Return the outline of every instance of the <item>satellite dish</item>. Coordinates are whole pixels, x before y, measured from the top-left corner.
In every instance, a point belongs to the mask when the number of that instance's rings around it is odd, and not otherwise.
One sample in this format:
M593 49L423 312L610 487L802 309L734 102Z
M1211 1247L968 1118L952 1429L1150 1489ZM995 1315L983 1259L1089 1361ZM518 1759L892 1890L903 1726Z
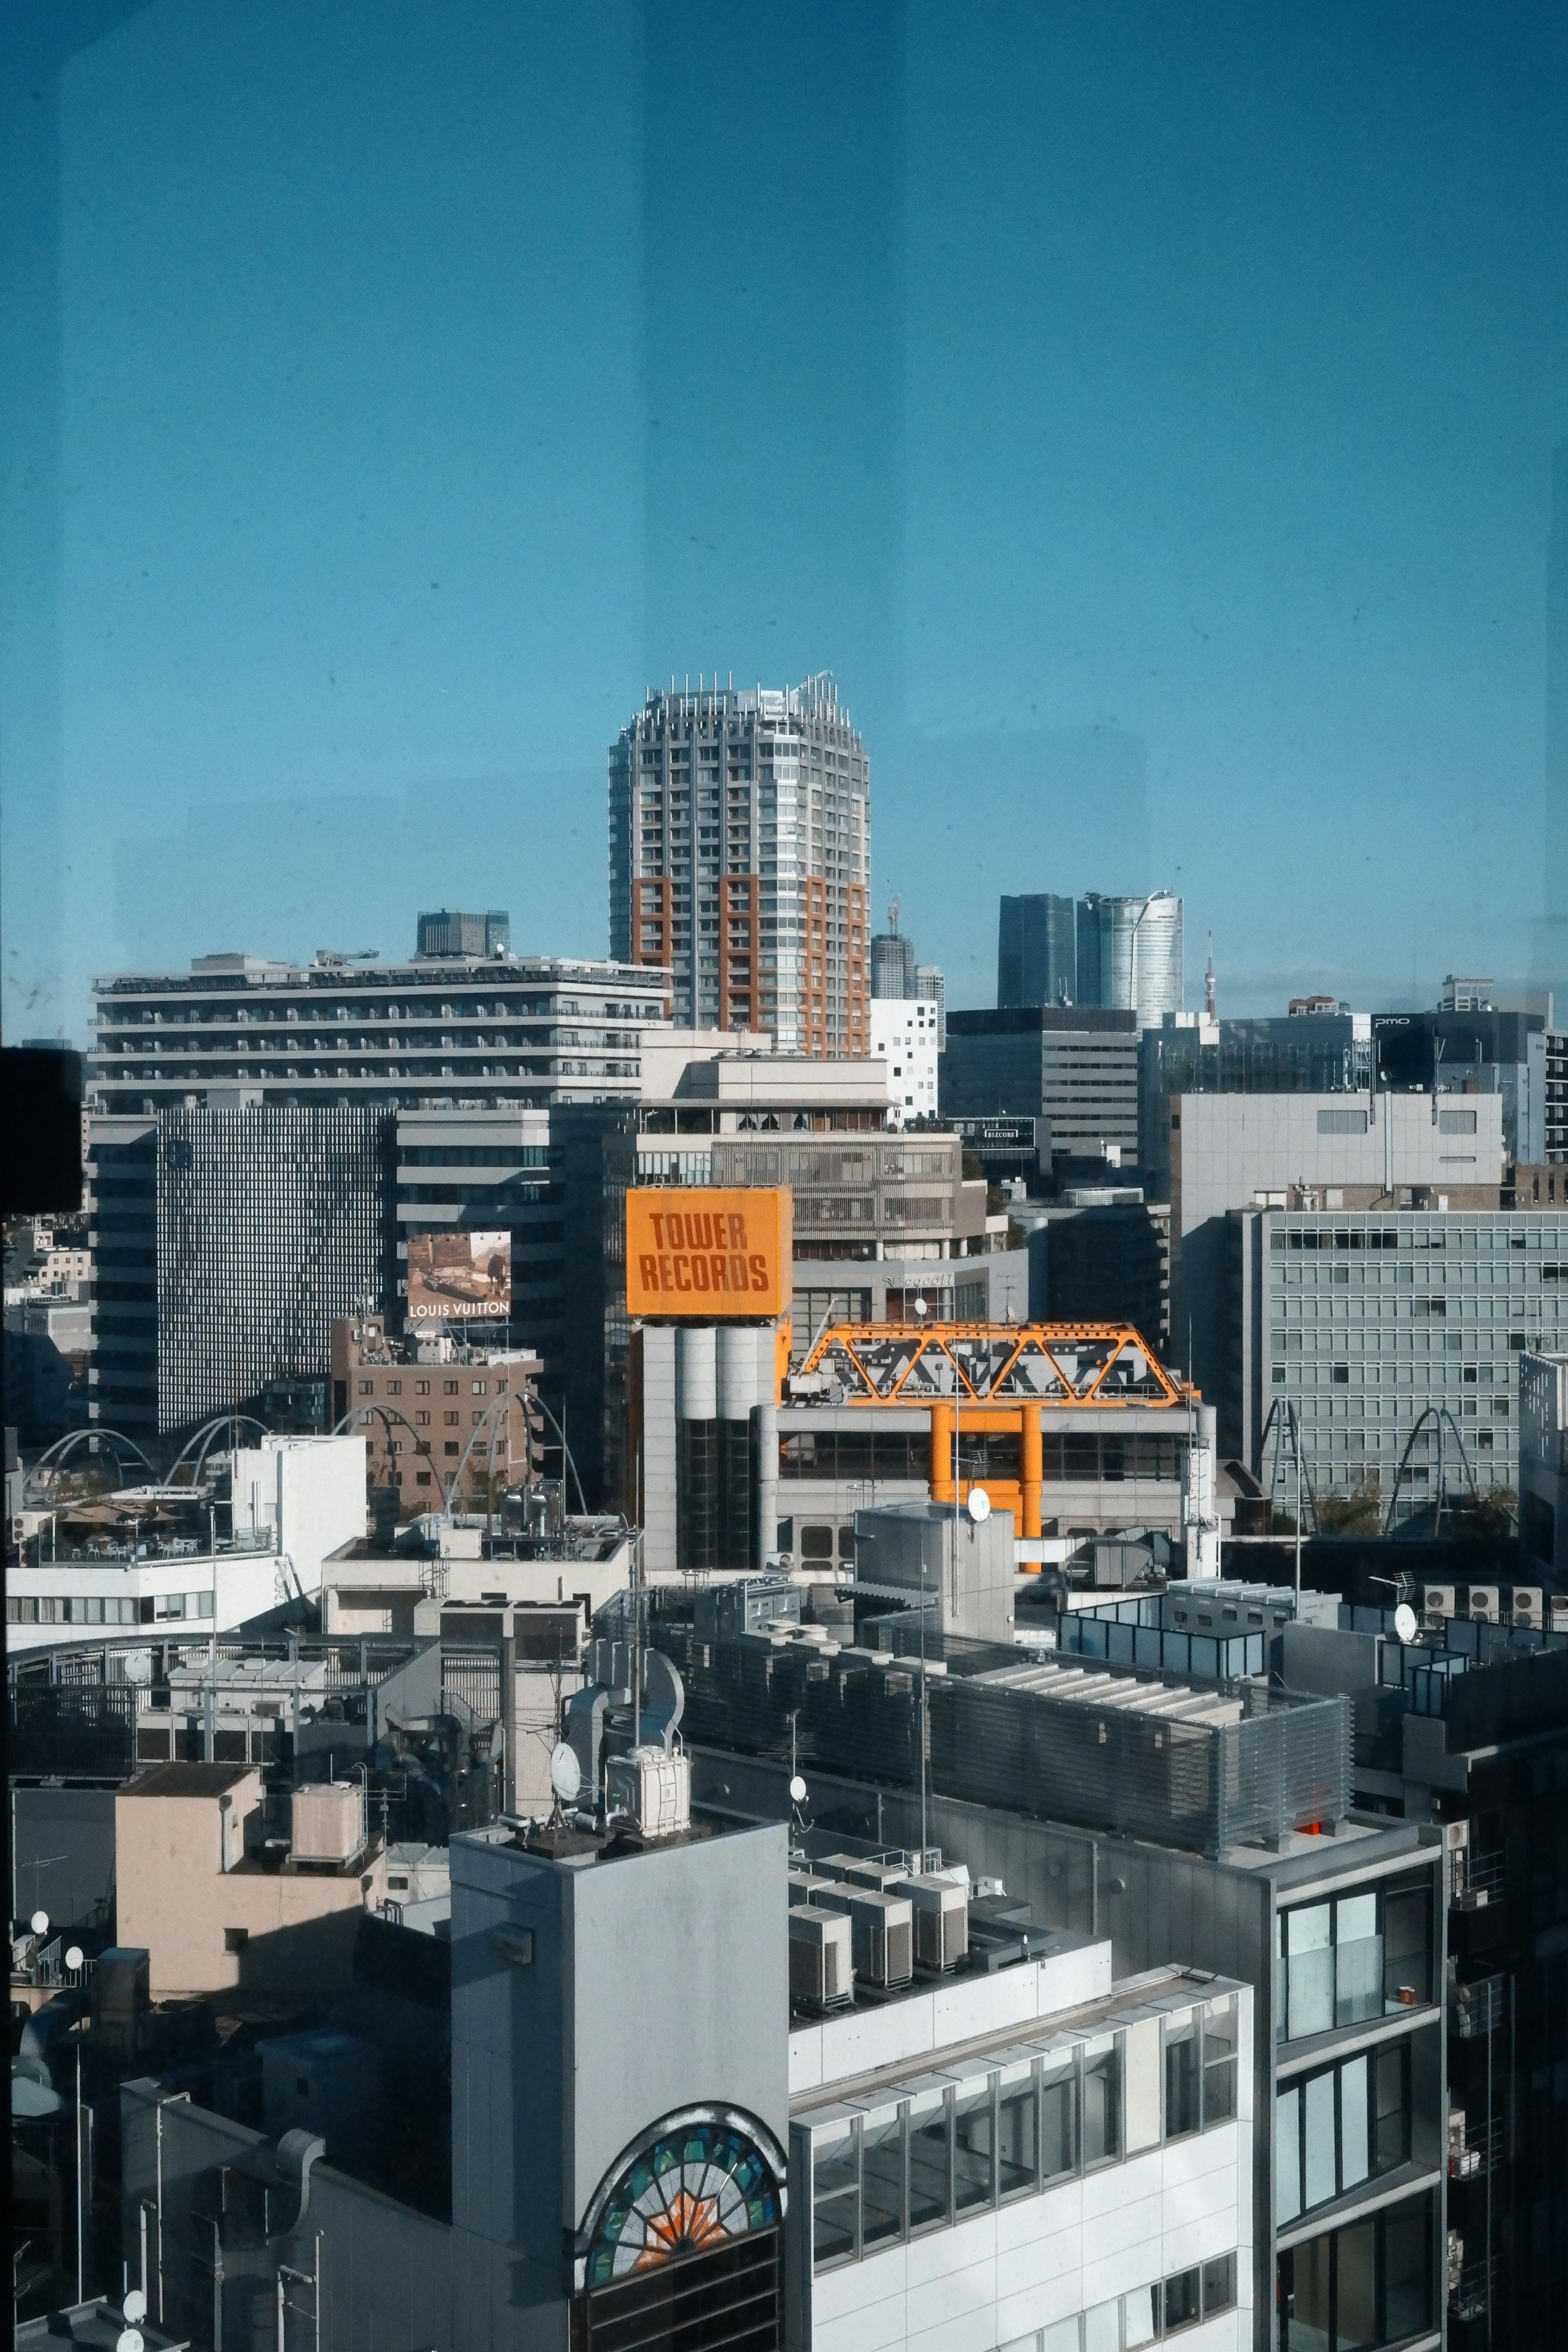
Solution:
M32 1916L29 1923L32 1933L40 1937L47 1933L49 1919L47 1911L38 1908Z
M125 1680L134 1686L145 1686L151 1684L153 1668L151 1654L143 1649L127 1653L123 1662Z
M792 1802L798 1805L805 1801L807 1794L806 1784L803 1777L796 1773L792 1778L789 1784L789 1795Z
M976 1527L984 1524L991 1515L992 1507L988 1493L982 1487L976 1486L972 1488L967 1500L967 1509L972 1521Z
M124 2295L122 2306L123 2316L128 2324L134 2326L145 2318L147 2311L147 2299L144 2292L139 2289L132 2289Z
M578 1758L570 1745L563 1742L557 1744L552 1751L550 1765L551 1785L556 1799L564 1805L574 1803L580 1793L582 1780L581 1768Z
M119 2336L116 2341L116 2352L144 2352L144 2339L137 2328L127 2327Z
M1418 1631L1418 1622L1415 1611L1407 1602L1401 1602L1394 1612L1394 1630L1401 1643L1410 1643L1415 1640Z
M79 1970L84 1963L84 1953L79 1946L73 1945L66 1951L65 1959L68 1969L74 1971Z

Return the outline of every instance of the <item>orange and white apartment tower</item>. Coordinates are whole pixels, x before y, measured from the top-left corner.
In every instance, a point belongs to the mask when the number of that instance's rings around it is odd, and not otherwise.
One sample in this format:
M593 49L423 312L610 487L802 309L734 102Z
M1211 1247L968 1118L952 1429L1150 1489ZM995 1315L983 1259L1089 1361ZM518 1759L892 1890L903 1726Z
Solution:
M609 751L609 869L612 955L672 973L668 1012L680 1026L768 1031L781 1050L821 1056L869 1053L869 978L867 901L870 873L870 782L866 751L826 672L790 690L741 689L700 679L699 688L653 691Z

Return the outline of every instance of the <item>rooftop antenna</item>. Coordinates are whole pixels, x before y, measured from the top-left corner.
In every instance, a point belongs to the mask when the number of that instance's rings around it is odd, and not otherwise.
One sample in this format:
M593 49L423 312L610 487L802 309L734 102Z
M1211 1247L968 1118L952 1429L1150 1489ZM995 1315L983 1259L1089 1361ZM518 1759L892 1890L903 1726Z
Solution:
M892 934L897 936L900 912L900 901L896 896L890 902L889 909L889 929Z
M1204 1018L1206 1024L1214 1024L1217 1019L1215 991L1215 977L1213 961L1211 930L1208 935L1208 951L1205 982Z

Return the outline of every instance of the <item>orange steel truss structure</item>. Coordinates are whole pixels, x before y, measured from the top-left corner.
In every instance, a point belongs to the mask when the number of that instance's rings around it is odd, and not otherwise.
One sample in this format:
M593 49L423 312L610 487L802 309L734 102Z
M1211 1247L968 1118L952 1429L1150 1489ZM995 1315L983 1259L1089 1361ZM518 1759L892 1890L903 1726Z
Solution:
M796 1389L815 1377L836 1405L922 1408L931 1415L931 1497L939 1504L963 1500L973 1482L963 1479L957 1444L961 1434L1017 1438L1019 1476L984 1481L993 1504L1014 1511L1020 1536L1037 1538L1041 1528L1042 1416L1060 1410L1188 1409L1198 1402L1198 1390L1166 1371L1134 1326L1108 1322L1020 1325L884 1323L834 1326L821 1333L795 1380Z

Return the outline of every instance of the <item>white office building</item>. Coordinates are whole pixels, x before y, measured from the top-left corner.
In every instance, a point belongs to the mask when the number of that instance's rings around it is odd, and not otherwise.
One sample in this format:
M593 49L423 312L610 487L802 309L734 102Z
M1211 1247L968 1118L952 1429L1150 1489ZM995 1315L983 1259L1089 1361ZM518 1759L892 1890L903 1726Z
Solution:
M940 1001L920 998L872 998L869 1006L871 1058L887 1064L890 1128L900 1129L923 1118L935 1118L938 1110L938 1067L942 1010Z

